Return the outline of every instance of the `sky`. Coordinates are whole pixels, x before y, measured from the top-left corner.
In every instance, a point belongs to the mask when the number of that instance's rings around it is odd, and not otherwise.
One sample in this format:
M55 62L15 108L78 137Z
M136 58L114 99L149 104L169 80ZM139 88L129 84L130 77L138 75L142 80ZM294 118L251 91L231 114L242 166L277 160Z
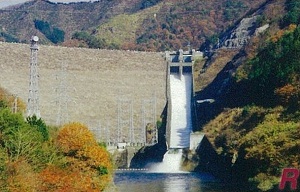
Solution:
M0 0L0 9L8 6L17 4L26 2L27 1L29 0ZM96 1L94 0L49 0L52 2L62 2L66 3L71 2L77 2L92 1Z

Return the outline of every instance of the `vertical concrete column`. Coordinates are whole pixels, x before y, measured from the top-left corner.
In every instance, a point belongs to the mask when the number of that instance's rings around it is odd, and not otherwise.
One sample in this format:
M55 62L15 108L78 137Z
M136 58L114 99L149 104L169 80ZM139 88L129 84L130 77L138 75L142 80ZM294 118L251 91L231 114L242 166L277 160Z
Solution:
M179 71L180 79L181 79L183 72L183 65L182 67L183 61L183 51L181 48L179 51Z
M195 61L195 56L196 52L195 49L192 49L192 59L191 57L192 62Z
M167 106L167 116L166 131L165 136L167 148L169 148L170 140L170 135L171 123L170 125L171 119L171 115L172 107L171 103L170 86L170 66L171 62L172 62L169 54L168 53L167 62L167 70L166 83L167 81L166 86Z

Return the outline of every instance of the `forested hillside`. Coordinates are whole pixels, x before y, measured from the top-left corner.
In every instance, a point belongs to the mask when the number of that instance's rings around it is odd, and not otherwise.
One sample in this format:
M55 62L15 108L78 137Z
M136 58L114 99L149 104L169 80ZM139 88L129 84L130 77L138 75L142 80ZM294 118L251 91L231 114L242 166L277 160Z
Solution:
M250 182L257 190L266 191L278 191L278 185L283 167L293 167L299 169L300 155L299 156L300 146L300 73L300 40L299 13L300 3L288 0L285 3L287 13L276 17L271 27L273 31L268 32L261 36L260 40L265 39L259 42L254 39L242 50L244 59L238 67L237 71L230 74L233 76L231 83L217 100L219 111L214 118L204 125L202 130L204 131L215 148L218 154L228 162L228 169L232 171L231 174L236 175L239 180ZM236 61L231 61L225 68L232 67ZM248 46L251 44L251 46L256 45L255 51Z
M162 51L167 49L174 50L185 47L189 44L197 50L203 42L215 42L217 36L224 32L237 21L250 12L258 8L263 4L269 1L263 0L255 0L250 2L245 0L234 1L234 0L191 1L185 0L181 1L171 0L151 0L113 1L107 0L92 2L73 3L67 4L55 3L45 0L34 0L15 7L11 7L4 10L0 10L0 38L2 41L15 42L29 42L31 35L38 35L44 44L61 44L65 46L80 46L94 48L129 49L139 50Z

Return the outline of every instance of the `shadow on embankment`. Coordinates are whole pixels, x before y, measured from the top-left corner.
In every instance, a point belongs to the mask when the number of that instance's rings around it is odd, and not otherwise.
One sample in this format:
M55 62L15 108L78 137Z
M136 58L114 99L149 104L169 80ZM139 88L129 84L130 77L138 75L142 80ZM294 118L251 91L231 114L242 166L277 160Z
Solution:
M233 75L236 71L239 66L245 61L246 52L244 50L240 50L233 58L230 62L227 63L224 67L217 75L212 82L208 85L202 90L195 93L196 113L196 117L197 125L194 129L194 131L200 131L205 124L216 117L219 114L226 108L230 108L243 106L249 104L249 100L250 96L247 95L244 90L245 87L242 87L235 82ZM199 103L199 101L209 100L208 99L215 101L213 102L203 102ZM212 65L208 63L210 62L214 62L209 60L207 65Z
M130 168L146 168L147 164L161 162L163 161L164 154L167 152L166 140L165 136L166 132L167 114L167 107L168 105L166 104L162 113L161 114L162 123L160 127L158 127L158 143L152 146L145 146L140 149L134 156L131 161L130 166Z

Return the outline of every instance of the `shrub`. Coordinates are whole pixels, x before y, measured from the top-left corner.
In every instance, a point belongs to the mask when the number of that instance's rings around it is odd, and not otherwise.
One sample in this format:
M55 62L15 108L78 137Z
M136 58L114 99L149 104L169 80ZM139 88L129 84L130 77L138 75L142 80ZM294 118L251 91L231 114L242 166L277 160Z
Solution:
M62 30L56 27L51 27L49 23L41 20L36 20L34 21L35 25L35 28L42 32L50 41L56 44L64 41L65 32Z

